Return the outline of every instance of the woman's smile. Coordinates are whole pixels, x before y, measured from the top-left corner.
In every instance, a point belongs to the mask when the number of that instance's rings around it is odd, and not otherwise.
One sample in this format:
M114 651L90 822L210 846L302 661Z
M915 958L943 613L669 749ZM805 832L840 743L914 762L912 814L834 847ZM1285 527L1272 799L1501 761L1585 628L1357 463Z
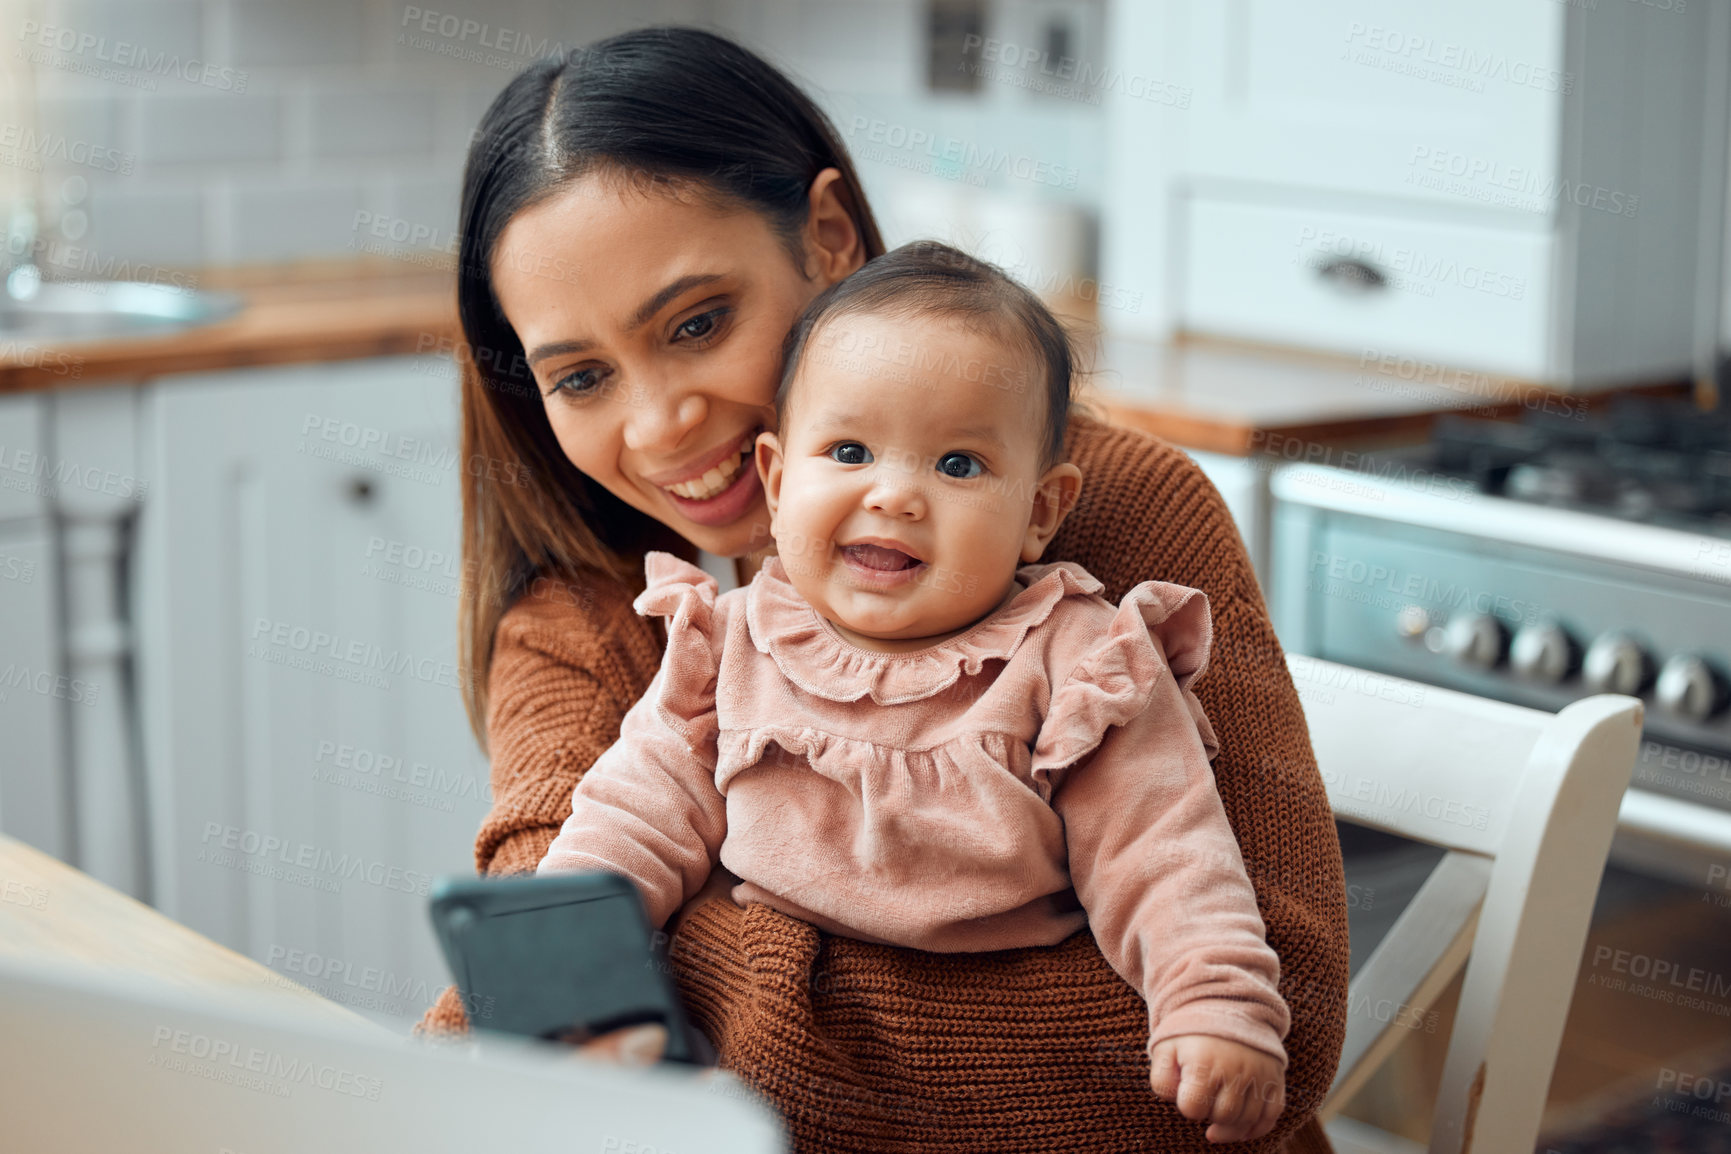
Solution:
M698 458L693 462L673 472L675 480L667 481L665 473L649 480L672 504L679 514L699 524L714 526L730 524L756 505L761 488L756 469L751 461L757 435L762 427L754 427L732 444Z

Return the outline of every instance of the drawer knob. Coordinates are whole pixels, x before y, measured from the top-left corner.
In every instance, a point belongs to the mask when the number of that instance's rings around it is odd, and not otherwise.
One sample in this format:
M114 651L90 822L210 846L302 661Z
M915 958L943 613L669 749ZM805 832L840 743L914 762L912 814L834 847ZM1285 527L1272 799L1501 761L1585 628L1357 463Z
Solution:
M1319 278L1338 289L1346 292L1358 294L1380 291L1388 286L1388 278L1379 268L1365 261L1349 258L1340 258L1325 262L1317 266L1316 271Z

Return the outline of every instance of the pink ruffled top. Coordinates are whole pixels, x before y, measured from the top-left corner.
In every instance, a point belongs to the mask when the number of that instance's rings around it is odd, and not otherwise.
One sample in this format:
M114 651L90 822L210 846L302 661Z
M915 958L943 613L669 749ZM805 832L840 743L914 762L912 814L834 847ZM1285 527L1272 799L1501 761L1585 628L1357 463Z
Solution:
M538 871L605 869L631 877L641 891L653 924L660 926L704 885L717 861L739 879L735 902L759 901L837 935L945 953L1055 944L1089 925L1110 965L1148 1000L1152 1046L1165 1037L1202 1033L1232 1039L1283 1058L1289 1012L1277 992L1278 967L1210 770L1216 738L1189 684L1205 668L1212 630L1203 593L1156 581L1137 585L1117 607L1100 597L1101 584L1072 562L1024 566L1006 604L955 638L911 652L877 653L852 645L799 596L774 558L747 587L720 595L710 575L666 553L650 553L638 613L666 618L668 643L661 671L623 720L620 739L580 779L571 814Z

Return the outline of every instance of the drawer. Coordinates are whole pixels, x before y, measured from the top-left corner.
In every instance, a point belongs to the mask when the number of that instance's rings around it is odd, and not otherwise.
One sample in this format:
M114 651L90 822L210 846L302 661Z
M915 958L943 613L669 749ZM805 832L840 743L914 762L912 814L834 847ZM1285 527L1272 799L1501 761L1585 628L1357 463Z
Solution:
M1431 221L1413 217L1191 197L1180 215L1179 322L1186 330L1328 350L1363 359L1391 354L1537 380L1552 376L1551 256L1555 240L1549 233Z

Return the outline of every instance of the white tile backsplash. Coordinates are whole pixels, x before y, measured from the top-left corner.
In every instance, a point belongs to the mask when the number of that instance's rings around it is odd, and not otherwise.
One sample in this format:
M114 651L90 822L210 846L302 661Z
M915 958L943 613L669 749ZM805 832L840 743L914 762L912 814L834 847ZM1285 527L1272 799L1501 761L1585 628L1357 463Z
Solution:
M159 54L182 60L205 60L203 6L196 0L53 0L43 6L40 19L45 28L51 26L101 38L106 44L105 58L112 61L153 64Z
M154 95L141 103L139 151L143 168L191 163L275 160L280 154L282 114L279 101L266 94L209 94L191 95Z
M339 256L355 250L357 213L403 221L423 240L386 247L415 259L445 243L454 227L462 163L474 127L501 87L545 47L576 46L640 25L689 22L733 35L794 75L836 119L847 141L857 145L856 116L884 119L965 139L982 150L1010 148L1083 174L1077 189L1050 189L992 172L978 178L985 191L1077 201L1090 195L1099 168L1102 118L1094 107L995 91L983 100L929 97L923 90L925 7L918 0L421 0L43 0L39 22L102 38L102 49L52 53L35 67L44 127L129 159L126 173L49 164L40 183L49 197L70 174L89 179L88 229L79 242L106 259L192 264ZM872 195L893 190L900 202L972 190L974 183L902 169L893 150L859 162ZM207 64L222 78L187 82ZM20 29L3 29L8 52Z
M376 158L398 156L423 156L433 151L437 111L437 90L392 92L337 86L319 86L310 93L312 154L321 157Z
M228 251L222 256L225 261L244 264L351 255L355 220L366 199L360 182L315 182L281 181L263 185L239 185L227 191L232 231Z
M86 208L92 225L82 243L107 257L169 268L192 268L206 263L204 190L196 183L178 187L136 188L118 183L92 186Z
M228 58L241 67L282 66L310 66L323 68L361 64L365 48L363 4L350 0L230 0L228 5L229 31Z

